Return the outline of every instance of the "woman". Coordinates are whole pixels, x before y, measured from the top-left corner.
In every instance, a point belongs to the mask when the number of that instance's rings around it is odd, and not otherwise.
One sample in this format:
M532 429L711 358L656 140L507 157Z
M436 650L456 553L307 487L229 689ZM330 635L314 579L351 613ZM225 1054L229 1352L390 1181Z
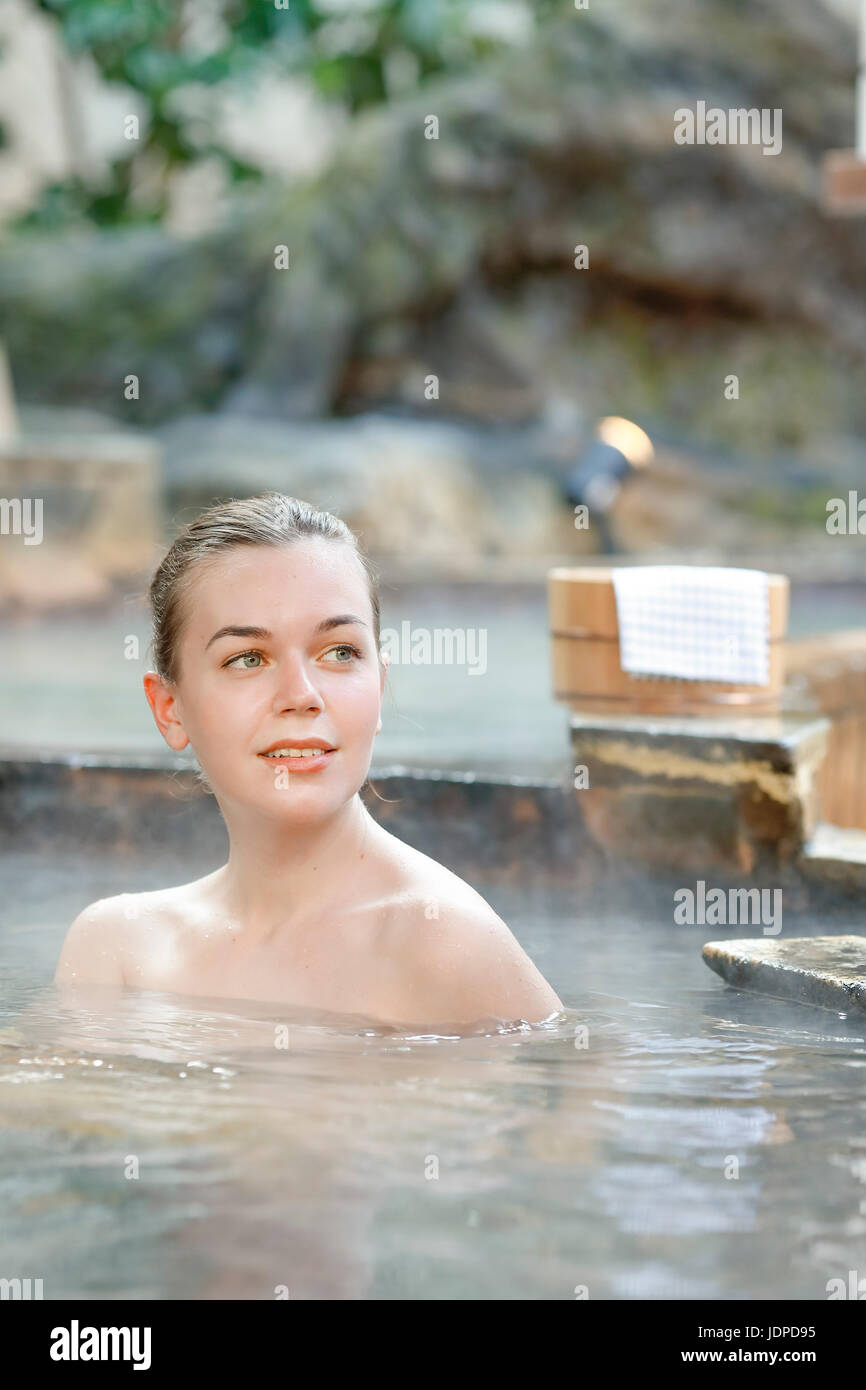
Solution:
M466 882L376 824L358 794L368 775L388 663L379 652L379 606L374 575L345 523L294 498L269 493L211 508L185 528L160 564L151 584L155 669L144 676L145 693L163 739L176 752L191 744L228 827L231 853L223 868L186 885L96 901L70 927L58 964L56 982L131 986L186 994L269 1000L401 1024L468 1023L490 1018L539 1022L563 1006L503 922Z

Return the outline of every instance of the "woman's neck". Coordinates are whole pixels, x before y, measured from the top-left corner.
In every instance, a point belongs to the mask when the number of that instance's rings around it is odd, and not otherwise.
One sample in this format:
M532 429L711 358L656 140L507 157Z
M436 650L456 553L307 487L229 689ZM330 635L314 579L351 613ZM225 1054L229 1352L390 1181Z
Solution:
M301 924L329 905L348 901L348 895L357 893L358 879L373 840L378 839L378 828L357 793L334 817L308 828L286 827L271 820L252 822L224 813L230 836L229 860L213 881L228 919L251 940L262 940Z

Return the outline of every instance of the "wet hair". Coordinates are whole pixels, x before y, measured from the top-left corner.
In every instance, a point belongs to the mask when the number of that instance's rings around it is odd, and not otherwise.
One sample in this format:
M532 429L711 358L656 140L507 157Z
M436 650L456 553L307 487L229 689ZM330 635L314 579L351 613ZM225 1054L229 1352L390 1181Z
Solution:
M159 675L174 684L179 676L178 656L179 640L185 615L184 600L198 566L212 557L241 546L265 545L279 548L307 538L322 538L346 544L358 558L367 577L374 622L375 647L378 654L380 641L380 609L376 574L352 530L339 518L304 501L272 490L249 498L218 503L199 515L180 532L155 572L149 590L152 619L152 643L154 666Z

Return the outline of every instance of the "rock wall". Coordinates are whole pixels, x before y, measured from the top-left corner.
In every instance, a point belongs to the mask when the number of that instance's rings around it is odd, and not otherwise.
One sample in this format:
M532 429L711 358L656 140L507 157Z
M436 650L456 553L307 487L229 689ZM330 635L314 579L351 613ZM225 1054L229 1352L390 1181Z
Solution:
M468 79L447 79L355 120L322 176L234 198L225 225L201 241L176 240L158 226L13 237L0 251L0 298L17 387L23 400L84 403L148 424L195 408L296 419L394 404L421 412L513 423L533 419L551 398L564 394L589 414L616 411L673 427L684 438L759 452L779 447L812 448L828 433L857 433L866 427L866 230L862 221L832 219L820 207L818 168L824 151L853 141L854 50L852 26L825 0L640 4L628 1L560 14L541 27L529 48L490 61ZM673 112L698 100L724 107L781 108L784 116L783 150L774 158L751 146L677 146ZM128 371L141 374L140 400L124 402L121 382ZM722 381L731 372L741 377L740 400L725 400ZM423 398L427 373L440 377L439 402ZM274 270L274 246L290 247L290 269ZM424 120L431 113L439 119L439 140L424 140ZM574 245L588 246L589 269L573 268Z

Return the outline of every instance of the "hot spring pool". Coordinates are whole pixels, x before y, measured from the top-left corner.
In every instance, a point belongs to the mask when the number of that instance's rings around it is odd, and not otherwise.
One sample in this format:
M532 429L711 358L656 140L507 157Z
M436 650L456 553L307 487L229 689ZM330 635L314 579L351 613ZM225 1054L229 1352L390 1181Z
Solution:
M588 915L576 892L477 886L510 925L569 1008L539 1029L454 1038L390 1034L360 1021L291 1014L281 1007L131 992L109 1009L97 1003L62 1009L50 980L67 923L92 898L187 880L216 866L162 854L155 862L14 853L0 858L0 1179L4 1217L0 1277L42 1278L45 1299L272 1299L281 1287L293 1298L406 1299L574 1299L582 1288L592 1298L825 1299L827 1280L866 1270L866 1021L731 991L701 963L700 946L725 932L638 917ZM289 1049L273 1047L277 1023L289 1024Z

